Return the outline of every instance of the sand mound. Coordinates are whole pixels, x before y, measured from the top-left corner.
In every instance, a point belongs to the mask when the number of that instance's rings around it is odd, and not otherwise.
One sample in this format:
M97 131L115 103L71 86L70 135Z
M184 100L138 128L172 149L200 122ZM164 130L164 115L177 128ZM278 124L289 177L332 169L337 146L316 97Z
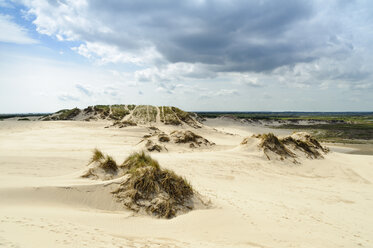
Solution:
M314 138L308 133L304 132L299 132L292 135L283 138L279 138L272 133L255 135L246 138L241 142L241 146L246 147L250 147L262 151L268 160L289 160L295 163L299 163L298 158L304 157L310 159L316 159L323 158L322 154L326 154L330 149L324 147Z
M90 161L92 165L89 169L82 177L94 179L110 180L115 178L124 177L118 188L112 192L115 198L122 203L128 208L137 212L143 212L157 217L166 218L172 218L179 212L186 212L194 208L194 192L190 184L183 178L177 175L172 171L166 169L162 169L157 162L143 152L130 155L119 167L116 162L109 156L104 154L96 149Z
M145 147L147 151L151 152L155 151L159 152L163 151L167 151L167 148L163 145L153 141L154 140L147 139L146 144L145 142Z
M151 130L152 132L143 136L143 140L139 141L139 149L141 150L145 149L150 152L157 151L159 152L164 151L168 151L166 146L179 145L185 145L189 148L196 148L209 147L215 145L215 144L200 136L188 130L178 130L174 131L169 134L166 134L158 129L156 130Z
M132 126L127 124L133 123L137 125L160 124L181 126L186 125L195 128L199 128L203 126L197 119L198 115L180 110L179 108L167 106L162 106L160 107L148 105L122 105L100 105L90 106L82 110L78 109L79 108L61 110L53 114L42 117L40 120L50 121L53 120L67 120L88 121L107 120L114 121L118 127ZM122 125L117 123L125 123Z
M43 116L41 120L45 121L56 120L74 120L81 112L81 110L77 108L72 108L74 109L67 109L61 110L51 115L49 115L44 117Z
M129 208L138 212L143 211L154 216L165 218L171 218L175 216L177 212L184 212L193 209L193 189L187 181L173 172L172 171L160 168L159 163L143 153L135 153L126 159L126 161L120 166L124 167L131 176L129 179L121 184L117 191L113 192L116 198Z
M201 136L200 136L196 134L191 131L187 130L177 130L170 133L170 136L173 142L179 144L189 144L189 145L191 148L204 146L209 146L216 145Z
M292 148L293 150L303 152L307 157L312 159L323 158L323 157L322 153L326 154L329 150L330 149L324 147L314 138L308 133L304 132L297 132L299 133L294 133L293 135L286 137L282 139L282 143L287 146Z
M192 115L175 107L163 106L161 107L160 108L160 121L165 124L168 125L179 125L186 124L190 126L195 128L199 128L203 126L196 119L192 117Z
M136 126L138 125L134 122L127 120L123 120L125 121L116 121L111 125L115 127L122 128L132 126Z

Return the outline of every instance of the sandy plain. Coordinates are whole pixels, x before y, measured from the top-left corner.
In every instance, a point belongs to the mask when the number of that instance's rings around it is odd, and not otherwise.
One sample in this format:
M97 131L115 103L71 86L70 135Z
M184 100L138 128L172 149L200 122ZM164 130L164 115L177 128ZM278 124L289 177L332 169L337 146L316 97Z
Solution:
M99 148L121 162L136 149L136 145L148 131L147 127L103 128L109 124L103 121L93 122L67 121L39 122L0 121L0 247L44 248L51 247L244 247L276 248L283 247L373 247L373 156L348 154L336 148L323 159L309 160L304 158L299 165L278 161L267 161L259 152L247 151L238 147L243 138L252 134L271 131L264 128L238 124L227 120L208 120L205 127L194 131L216 144L213 148L188 150L170 146L169 152L152 153L152 157L158 160L162 167L169 168L188 179L195 189L210 203L208 207L197 209L171 219L159 219L134 213L115 201L110 193L113 183L80 178L94 148ZM171 131L176 127L158 126L162 131ZM286 130L274 130L279 135L286 134Z

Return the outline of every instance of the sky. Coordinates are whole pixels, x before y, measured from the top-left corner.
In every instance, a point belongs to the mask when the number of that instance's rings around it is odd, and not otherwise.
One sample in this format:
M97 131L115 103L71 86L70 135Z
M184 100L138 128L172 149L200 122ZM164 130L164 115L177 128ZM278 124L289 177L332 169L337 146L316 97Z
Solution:
M0 113L53 112L64 108L83 107L98 104L143 104L176 106L187 111L373 111L373 0L276 0L190 0L186 1L164 0L106 0L0 0Z

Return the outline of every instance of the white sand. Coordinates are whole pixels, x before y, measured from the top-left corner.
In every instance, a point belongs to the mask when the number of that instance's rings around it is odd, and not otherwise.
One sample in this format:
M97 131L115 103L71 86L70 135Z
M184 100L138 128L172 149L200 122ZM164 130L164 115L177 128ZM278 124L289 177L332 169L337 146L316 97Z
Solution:
M332 152L322 160L303 160L301 165L267 161L258 155L236 148L243 138L250 133L264 131L226 121L217 123L209 120L208 125L217 129L207 128L196 130L198 134L217 144L210 149L189 151L182 149L179 153L175 147L168 153L151 153L164 166L187 178L198 192L211 200L212 208L193 211L169 220L159 219L135 214L114 201L110 194L113 184L79 178L91 154L91 150L96 147L111 155L121 163L148 130L140 127L114 128L105 129L106 122L28 122L2 121L0 125L0 247L92 247L281 247L373 247L373 156L354 155Z

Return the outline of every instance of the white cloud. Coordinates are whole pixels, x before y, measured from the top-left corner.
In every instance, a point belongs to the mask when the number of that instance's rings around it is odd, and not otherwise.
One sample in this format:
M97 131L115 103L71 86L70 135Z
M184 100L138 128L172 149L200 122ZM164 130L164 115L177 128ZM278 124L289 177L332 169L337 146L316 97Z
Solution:
M34 44L39 42L35 40L29 36L26 29L15 23L10 16L0 14L0 42L14 43L19 44Z
M119 50L116 46L110 46L103 43L95 42L88 42L84 44L82 44L78 47L73 47L72 49L81 55L87 58L91 59L95 62L99 64L116 63L131 63L139 65L148 64L154 61L154 60L161 59L161 55L153 48L148 48L142 51L139 51L136 53L127 52Z
M58 98L61 101L78 101L80 100L79 97L73 94L69 93L63 93L59 95Z

